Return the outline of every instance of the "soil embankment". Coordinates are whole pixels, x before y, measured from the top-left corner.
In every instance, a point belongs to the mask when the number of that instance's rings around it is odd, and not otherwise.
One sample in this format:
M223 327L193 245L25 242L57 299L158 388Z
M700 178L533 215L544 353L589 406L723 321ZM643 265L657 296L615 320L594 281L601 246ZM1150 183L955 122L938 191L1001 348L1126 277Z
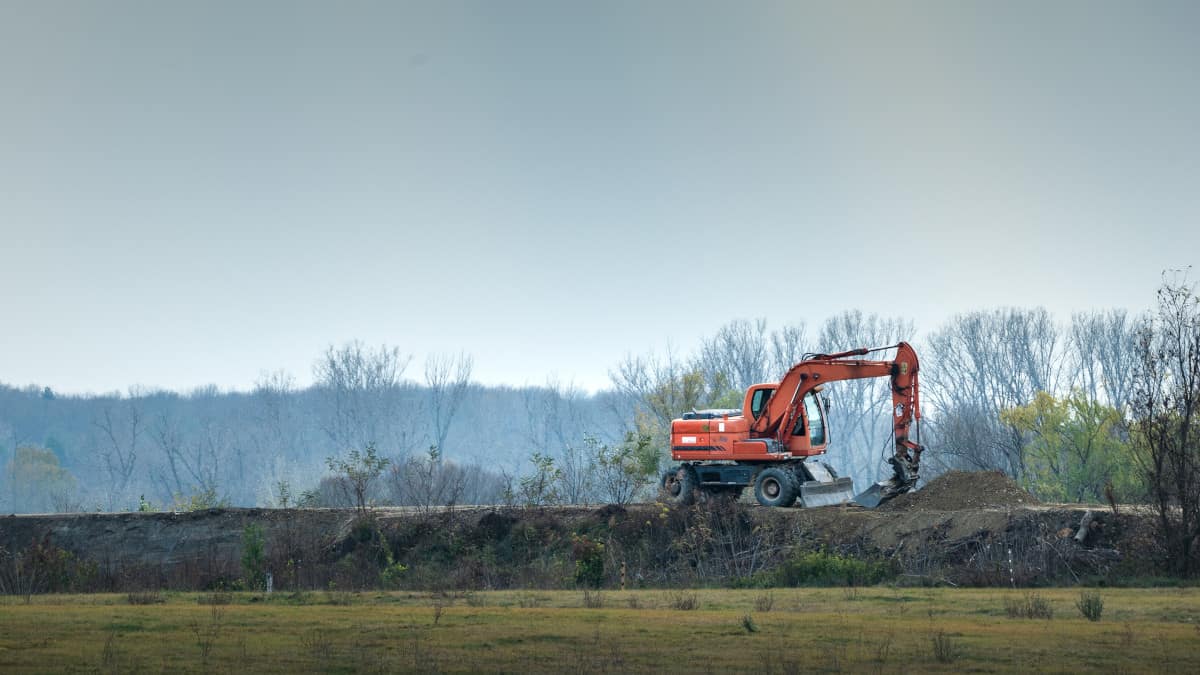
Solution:
M889 563L899 576L970 585L1060 583L1148 572L1154 555L1149 515L1130 508L1115 515L1106 506L1044 505L999 473L950 472L874 511L850 506L809 509L774 509L718 502L671 510L658 504L530 509L477 507L429 513L393 508L375 511L369 528L350 510L217 509L190 513L68 514L0 517L0 546L12 552L47 543L94 567L101 587L120 588L141 584L170 588L194 588L233 583L242 573L241 559L247 526L261 527L269 570L290 587L324 588L334 579L353 585L395 562L407 569L394 583L416 587L433 584L471 589L570 584L580 556L599 556L613 582L624 562L632 584L665 585L688 581L723 583L736 577L768 571L799 551L821 550ZM1088 511L1094 523L1081 541L1074 536Z

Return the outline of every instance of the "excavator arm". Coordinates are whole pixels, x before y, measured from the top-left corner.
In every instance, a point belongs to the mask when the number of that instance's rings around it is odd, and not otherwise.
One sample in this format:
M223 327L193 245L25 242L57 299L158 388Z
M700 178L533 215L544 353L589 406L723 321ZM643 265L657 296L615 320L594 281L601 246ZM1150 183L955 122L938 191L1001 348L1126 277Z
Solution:
M861 360L852 358L891 348L857 349L839 353L810 355L789 369L753 425L751 435L757 437L771 437L784 446L788 445L802 413L802 402L807 394L830 382L879 377L890 378L892 401L891 411L894 440L894 453L888 460L895 472L892 478L874 485L854 499L865 506L873 507L886 500L910 490L916 485L923 446L919 443L919 364L916 353L907 342L895 344L896 354L893 360Z

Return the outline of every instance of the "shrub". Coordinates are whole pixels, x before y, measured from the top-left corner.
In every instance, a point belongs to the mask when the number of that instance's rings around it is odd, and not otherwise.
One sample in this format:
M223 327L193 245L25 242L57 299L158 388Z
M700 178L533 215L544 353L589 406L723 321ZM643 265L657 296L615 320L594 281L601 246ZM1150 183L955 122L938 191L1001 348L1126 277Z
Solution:
M824 551L815 551L798 554L784 563L770 574L773 585L786 586L856 586L877 584L895 576L895 571L888 562L854 558Z
M748 633L753 633L758 632L759 628L753 618L751 614L748 613L742 616L741 623L742 627Z
M1099 593L1089 592L1085 591L1081 593L1076 605L1082 615L1090 621L1099 621L1103 611L1103 600Z

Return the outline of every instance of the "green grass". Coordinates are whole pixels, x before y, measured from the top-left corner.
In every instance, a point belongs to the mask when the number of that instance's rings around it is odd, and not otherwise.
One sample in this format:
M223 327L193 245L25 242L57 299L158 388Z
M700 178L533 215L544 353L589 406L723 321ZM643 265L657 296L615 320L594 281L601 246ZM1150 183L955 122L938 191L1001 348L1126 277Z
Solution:
M582 591L512 591L453 596L407 593L273 595L233 594L228 605L204 604L204 594L165 594L162 604L130 605L125 595L38 596L27 606L18 598L0 598L0 672L160 671L355 672L436 671L465 672L663 671L714 672L877 671L897 667L925 671L1200 672L1200 589L1105 589L1103 619L1089 622L1076 610L1079 589L1038 589L1053 606L1053 619L1012 619L1005 613L1005 601L1022 591L870 587L857 589L774 589L770 611L755 609L761 590L696 590L698 608L684 611L671 608L676 595L666 591L604 592L602 608L586 608Z

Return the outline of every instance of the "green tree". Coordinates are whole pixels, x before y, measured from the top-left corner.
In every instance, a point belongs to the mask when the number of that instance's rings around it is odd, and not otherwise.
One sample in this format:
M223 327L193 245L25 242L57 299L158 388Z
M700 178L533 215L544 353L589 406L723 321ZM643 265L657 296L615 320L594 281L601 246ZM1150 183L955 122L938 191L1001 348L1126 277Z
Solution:
M596 438L589 436L584 439L595 456L598 483L602 498L608 503L629 504L641 488L653 480L657 475L659 464L659 452L654 443L652 436L646 433L629 432L622 443L614 446L603 444Z
M1094 401L1077 391L1064 398L1057 398L1047 392L1038 392L1031 403L1001 411L1000 420L1021 434L1026 460L1026 470L1022 479L1026 487L1043 498L1058 501L1103 502L1109 488L1117 501L1131 501L1139 495L1139 483L1133 448L1124 431L1124 421L1119 410Z
M536 452L530 455L530 461L533 466L532 472L523 476L519 480L518 492L514 494L507 490L506 499L510 501L517 501L527 507L554 505L562 502L561 494L558 488L562 478L562 471L556 465L553 457Z
M390 463L389 459L379 456L374 442L368 442L363 451L353 449L344 457L329 457L326 461L329 470L339 478L339 485L352 498L357 510L361 513L368 509L372 486Z
M14 510L29 512L45 512L55 510L55 504L62 501L76 490L76 479L69 471L60 466L59 459L52 450L31 446L23 446L16 449L12 460L7 463L6 470L12 486L14 501Z

